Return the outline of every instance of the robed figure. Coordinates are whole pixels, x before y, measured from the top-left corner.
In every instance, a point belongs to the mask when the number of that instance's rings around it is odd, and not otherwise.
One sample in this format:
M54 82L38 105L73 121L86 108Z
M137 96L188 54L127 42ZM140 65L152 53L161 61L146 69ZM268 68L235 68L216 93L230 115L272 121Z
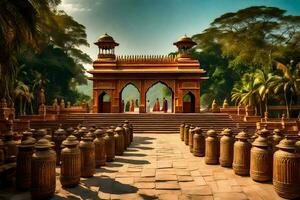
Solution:
M128 101L127 100L125 108L125 112L129 112L130 108L130 102Z
M130 108L130 112L134 112L135 105L134 104L134 100L131 100Z
M151 106L150 107L150 102L151 101L147 100L146 105L146 111L147 113L150 112Z
M165 113L167 113L168 109L168 102L164 97L163 99L163 104L162 111Z
M155 104L153 108L153 112L156 112L160 111L160 105L159 100L157 97Z
M139 100L137 98L135 101L135 106L138 107L139 107Z

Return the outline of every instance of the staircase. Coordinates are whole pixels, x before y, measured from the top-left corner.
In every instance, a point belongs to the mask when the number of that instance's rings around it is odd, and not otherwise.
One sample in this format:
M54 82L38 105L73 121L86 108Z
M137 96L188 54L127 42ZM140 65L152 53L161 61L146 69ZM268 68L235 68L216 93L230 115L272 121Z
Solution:
M103 113L87 113L85 114L71 114L67 115L65 119L62 123L68 125L76 124L80 123L85 126L97 126L105 128L113 125L115 126L123 123L126 118L129 122L133 124L135 133L178 133L180 124L184 122L198 126L199 126L205 131L211 128L215 129L216 131L220 131L224 128L230 127L236 131L236 123L230 118L228 114L222 113L197 113L155 114L139 114L111 113L107 114ZM243 129L241 126L238 128Z

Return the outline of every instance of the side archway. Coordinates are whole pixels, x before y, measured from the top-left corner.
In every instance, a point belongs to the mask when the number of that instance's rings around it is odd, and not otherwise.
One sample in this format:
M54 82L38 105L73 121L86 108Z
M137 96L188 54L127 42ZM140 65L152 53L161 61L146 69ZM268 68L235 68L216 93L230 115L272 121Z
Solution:
M193 93L191 92L186 93L183 97L183 113L194 113L195 111L195 97Z
M102 92L98 97L98 113L110 113L111 111L111 97L108 93L104 92Z

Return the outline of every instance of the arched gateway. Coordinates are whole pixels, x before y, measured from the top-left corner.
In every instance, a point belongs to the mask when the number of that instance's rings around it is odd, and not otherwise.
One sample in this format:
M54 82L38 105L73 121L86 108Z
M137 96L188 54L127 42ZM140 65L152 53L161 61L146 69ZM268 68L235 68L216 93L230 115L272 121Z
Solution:
M111 36L105 34L98 39L95 44L99 47L98 59L93 62L93 69L88 72L94 76L88 79L93 80L93 112L108 112L117 113L123 111L124 102L122 100L121 94L123 90L128 84L132 84L138 90L140 95L139 100L139 113L146 113L146 93L152 86L158 83L162 83L168 87L171 91L172 96L170 104L172 107L171 111L176 113L189 112L200 112L200 82L208 77L203 77L205 70L201 69L198 60L192 59L190 53L191 49L195 44L189 37L185 36L180 37L178 41L174 43L178 48L179 53L176 57L168 56L145 56L141 55L135 56L115 56L114 49L118 45ZM110 99L109 103L103 100L103 94L109 95ZM190 100L185 102L184 97L186 94L190 95Z

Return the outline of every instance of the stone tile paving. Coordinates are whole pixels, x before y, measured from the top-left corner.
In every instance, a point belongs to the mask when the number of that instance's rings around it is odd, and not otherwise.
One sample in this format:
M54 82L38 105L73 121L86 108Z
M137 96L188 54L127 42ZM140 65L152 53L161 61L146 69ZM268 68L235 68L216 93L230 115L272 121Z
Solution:
M81 184L77 187L69 189L61 188L58 176L56 195L52 198L56 200L67 199L150 199L169 199L174 200L178 199L182 200L186 199L209 200L240 200L244 199L261 200L274 200L281 199L275 192L271 183L257 183L252 181L250 177L241 177L234 174L232 169L228 168L223 168L218 165L206 165L203 158L195 157L189 152L189 148L180 141L178 134L137 134L130 148L121 156L116 157L115 161L97 170L96 175L92 178L81 180ZM29 193L22 193L11 197L11 199L25 199L29 198Z

